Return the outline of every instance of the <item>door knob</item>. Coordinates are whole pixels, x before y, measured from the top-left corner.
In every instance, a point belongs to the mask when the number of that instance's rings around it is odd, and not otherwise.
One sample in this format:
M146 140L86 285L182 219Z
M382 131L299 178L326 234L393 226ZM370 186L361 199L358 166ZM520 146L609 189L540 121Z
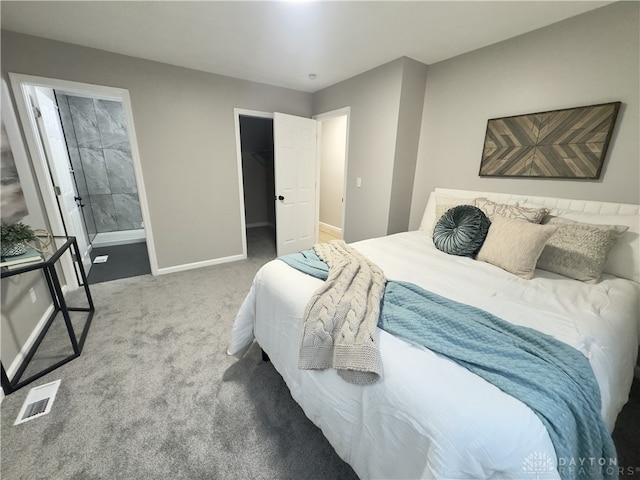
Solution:
M277 199L282 201L283 199L284 201L285 197L281 195L280 194L277 198Z

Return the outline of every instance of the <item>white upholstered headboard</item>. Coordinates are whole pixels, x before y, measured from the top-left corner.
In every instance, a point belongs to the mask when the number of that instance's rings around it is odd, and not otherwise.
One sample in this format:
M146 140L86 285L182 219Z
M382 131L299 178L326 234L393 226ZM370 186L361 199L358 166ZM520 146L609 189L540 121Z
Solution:
M436 188L431 194L424 213L420 229L430 232L435 221L436 197L441 196L462 199L474 199L480 197L485 197L495 202L524 205L528 204L544 206L550 209L550 214L588 223L629 226L629 230L622 235L609 255L604 272L640 283L640 205L559 198L452 189Z

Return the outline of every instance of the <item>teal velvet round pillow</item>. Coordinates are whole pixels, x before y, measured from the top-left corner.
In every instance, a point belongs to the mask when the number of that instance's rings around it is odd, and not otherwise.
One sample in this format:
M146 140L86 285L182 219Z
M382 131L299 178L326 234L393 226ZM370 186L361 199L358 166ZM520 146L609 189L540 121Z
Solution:
M482 210L474 206L468 205L460 205L450 209L439 219L434 228L433 235L433 242L438 249L448 254L462 256L472 256L476 254L482 245L486 237L491 222Z

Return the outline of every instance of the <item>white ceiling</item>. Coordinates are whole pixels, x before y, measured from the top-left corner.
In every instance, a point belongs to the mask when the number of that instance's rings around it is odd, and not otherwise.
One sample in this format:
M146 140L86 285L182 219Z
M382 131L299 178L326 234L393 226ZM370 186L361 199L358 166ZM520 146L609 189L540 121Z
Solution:
M310 92L317 91L404 55L429 65L536 29L611 3L595 1L346 1L287 2L213 1L69 1L4 1L1 6L2 29L29 34L214 73ZM308 79L310 73L318 74L316 80Z

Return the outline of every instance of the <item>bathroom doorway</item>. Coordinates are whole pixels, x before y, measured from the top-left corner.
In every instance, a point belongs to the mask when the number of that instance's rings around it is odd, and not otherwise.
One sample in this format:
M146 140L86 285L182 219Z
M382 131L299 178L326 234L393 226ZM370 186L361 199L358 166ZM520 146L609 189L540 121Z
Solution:
M62 89L55 89L54 92L64 133L72 174L81 208L84 225L91 248L92 266L88 278L90 284L151 273L136 179L122 101L70 93Z
M46 210L54 235L84 236L87 240L91 259L87 267L89 284L131 276L150 273L158 269L152 245L146 198L135 137L130 101L127 90L14 74L10 75L16 99ZM57 123L64 136L64 160L53 166L45 145L49 142L47 129L42 129L36 120L39 114L33 96L53 99ZM73 195L81 213L81 221L71 222L59 208L59 190L56 180L68 178L73 187ZM67 279L69 265L64 275Z

